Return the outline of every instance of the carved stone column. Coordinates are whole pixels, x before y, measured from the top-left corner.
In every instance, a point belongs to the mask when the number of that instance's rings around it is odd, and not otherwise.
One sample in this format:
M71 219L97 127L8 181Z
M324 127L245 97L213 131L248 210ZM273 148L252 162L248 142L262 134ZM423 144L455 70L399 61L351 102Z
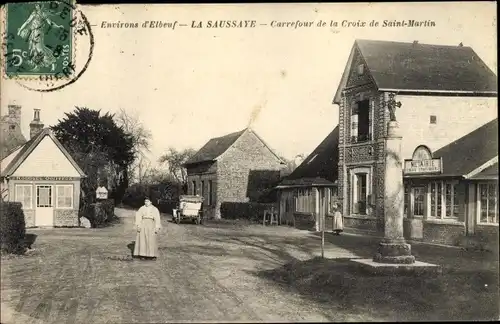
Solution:
M402 170L401 145L402 138L397 121L393 120L388 122L388 129L386 139L385 165L384 198L384 216L385 224L384 239L380 242L378 252L373 259L374 262L397 264L411 264L415 262L415 257L411 255L411 245L405 242L403 231L404 193Z

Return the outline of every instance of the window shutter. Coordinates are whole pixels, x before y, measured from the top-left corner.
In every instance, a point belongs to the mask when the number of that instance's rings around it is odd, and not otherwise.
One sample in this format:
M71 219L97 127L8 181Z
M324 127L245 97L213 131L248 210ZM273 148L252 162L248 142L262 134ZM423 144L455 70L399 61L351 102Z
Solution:
M351 177L351 201L352 211L355 215L356 214L359 212L358 205L358 199L357 195L358 191L358 181L356 174L353 174Z
M357 142L358 130L358 115L356 114L351 116L351 136L352 142Z
M373 133L374 127L374 110L375 102L374 100L370 100L369 103L369 140L373 140L374 136L373 137L374 131Z

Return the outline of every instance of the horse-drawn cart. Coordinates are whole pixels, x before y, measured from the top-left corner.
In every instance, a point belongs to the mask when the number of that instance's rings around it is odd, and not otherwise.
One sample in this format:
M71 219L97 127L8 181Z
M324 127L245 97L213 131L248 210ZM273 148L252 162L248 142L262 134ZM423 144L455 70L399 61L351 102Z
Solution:
M179 205L177 209L173 209L173 220L178 224L184 220L190 220L198 224L202 224L202 209L203 197L195 195L181 195L179 198Z

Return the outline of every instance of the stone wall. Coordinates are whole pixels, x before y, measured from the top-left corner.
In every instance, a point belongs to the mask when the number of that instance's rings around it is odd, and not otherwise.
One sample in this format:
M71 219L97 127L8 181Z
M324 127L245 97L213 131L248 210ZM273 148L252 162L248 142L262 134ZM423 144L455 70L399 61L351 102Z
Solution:
M247 131L222 155L217 163L217 199L215 209L215 217L220 219L220 206L222 202L246 202L250 200L248 189L248 185L251 175L259 172L280 171L284 168L284 164L264 145L252 131Z
M344 225L347 231L350 228L364 231L369 232L372 234L380 233L378 222L379 222L377 218L375 217L357 217L359 216L354 217L346 216L348 217L344 217Z
M443 244L448 245L456 245L457 239L465 234L465 222L438 221L432 221L428 220L423 222L423 241L431 243Z
M61 227L75 227L79 226L78 211L77 209L55 209L54 212L54 226Z

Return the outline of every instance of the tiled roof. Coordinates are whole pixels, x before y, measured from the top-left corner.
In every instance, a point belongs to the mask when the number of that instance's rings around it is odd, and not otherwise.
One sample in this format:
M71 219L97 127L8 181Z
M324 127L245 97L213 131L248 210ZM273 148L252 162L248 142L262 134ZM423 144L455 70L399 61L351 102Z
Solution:
M223 136L215 138L210 139L194 156L185 163L185 165L190 165L204 162L213 161L221 155L231 147L236 141L239 137L243 135L247 131L251 133L275 156L277 160L284 164L284 163L277 153L252 129L246 128L246 129Z
M339 153L338 149L339 141L339 127L337 126L316 148L294 171L281 182L279 186L301 186L324 185L333 185L338 178L338 163Z
M215 159L223 153L244 133L246 129L241 131L232 133L227 135L215 138L210 139L197 153L186 162L186 165L216 160Z
M356 40L347 65L351 64L353 57L354 49L358 48L366 64L367 68L379 90L410 91L438 91L452 93L457 93L469 92L487 94L497 94L497 77L494 73L479 57L471 47L465 46L452 46L373 40ZM340 93L346 84L350 66L347 66L334 99L334 103L340 103Z
M443 171L442 176L464 176L475 170L489 161L498 156L498 119L495 119L468 134L445 146L434 152L433 157L437 158L441 157L443 162Z

